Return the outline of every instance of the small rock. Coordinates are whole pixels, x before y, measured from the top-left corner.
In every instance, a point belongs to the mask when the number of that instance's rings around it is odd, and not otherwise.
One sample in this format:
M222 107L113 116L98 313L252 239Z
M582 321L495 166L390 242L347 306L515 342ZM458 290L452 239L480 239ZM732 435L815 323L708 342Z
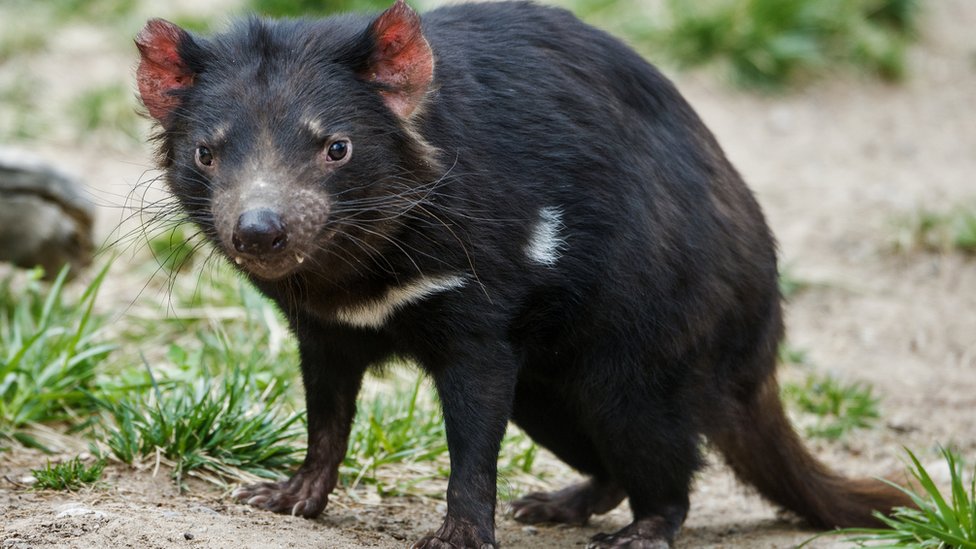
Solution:
M897 415L891 418L890 418L886 425L891 430L900 434L910 433L918 430L918 427L910 416L906 415Z
M84 516L97 519L101 519L107 517L104 512L99 511L74 504L70 504L60 507L55 518L78 517Z
M524 526L522 529L523 532L530 535L535 535L538 533L538 529L536 527L532 526Z
M190 510L193 512L207 514L215 516L219 516L218 512L211 508L203 505L193 505Z
M32 475L26 475L16 480L17 483L29 486L35 484L38 480Z
M195 536L191 533L187 532L183 534L183 535L186 540L193 540Z

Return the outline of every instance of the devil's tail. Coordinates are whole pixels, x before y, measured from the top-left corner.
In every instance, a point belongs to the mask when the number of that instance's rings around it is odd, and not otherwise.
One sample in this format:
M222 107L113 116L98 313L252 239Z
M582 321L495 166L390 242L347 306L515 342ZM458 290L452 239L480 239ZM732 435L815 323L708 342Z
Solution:
M850 479L837 474L818 461L806 448L792 426L782 406L775 377L770 377L751 394L735 404L735 414L724 414L723 424L708 436L724 455L727 461L739 477L757 488L760 493L771 501L802 516L813 525L820 528L877 526L881 523L872 515L875 510L889 515L893 507L913 507L911 500L899 490L876 479Z

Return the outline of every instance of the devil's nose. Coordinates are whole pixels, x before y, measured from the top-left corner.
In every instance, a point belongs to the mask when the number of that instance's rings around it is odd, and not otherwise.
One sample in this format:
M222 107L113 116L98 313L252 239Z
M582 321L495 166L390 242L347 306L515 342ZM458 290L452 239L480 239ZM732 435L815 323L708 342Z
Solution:
M271 209L263 208L242 212L235 227L232 239L235 249L239 252L257 256L271 254L284 250L288 240L287 228L279 215Z

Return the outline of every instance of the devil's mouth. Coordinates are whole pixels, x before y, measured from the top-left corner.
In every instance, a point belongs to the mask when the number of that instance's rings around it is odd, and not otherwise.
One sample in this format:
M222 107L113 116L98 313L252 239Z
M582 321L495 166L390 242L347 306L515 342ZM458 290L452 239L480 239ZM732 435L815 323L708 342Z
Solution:
M253 256L236 253L230 254L230 260L247 273L264 280L271 281L282 279L301 269L308 259L306 255L296 252L286 252L269 257Z

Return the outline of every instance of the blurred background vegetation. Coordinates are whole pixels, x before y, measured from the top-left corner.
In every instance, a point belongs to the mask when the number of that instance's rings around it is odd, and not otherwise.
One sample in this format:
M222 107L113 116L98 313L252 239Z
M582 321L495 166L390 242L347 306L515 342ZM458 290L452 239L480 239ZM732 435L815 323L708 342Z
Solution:
M916 0L704 0L696 1L668 0L658 5L652 19L630 16L643 3L633 0L633 6L623 9L618 0L571 0L571 7L583 17L622 34L646 54L676 63L681 67L716 65L724 69L736 84L782 90L843 68L858 70L890 80L903 78L905 70L905 49L915 36L920 8Z
M916 36L921 8L918 0L704 0L692 2L677 0L560 0L557 4L570 9L584 19L622 37L655 62L684 68L704 65L726 73L735 85L785 91L840 70L853 70L893 81L905 77L905 49ZM35 93L43 78L23 60L50 47L65 47L63 31L97 30L111 34L120 48L132 47L126 44L153 12L146 4L137 0L0 0L0 141L29 141L56 130L65 131L67 121L75 137L89 139L96 135L110 143L139 141L144 132L135 114L131 71L118 70L118 80L83 86L60 109L40 108L45 95ZM217 0L196 3L176 2L170 18L189 29L200 31L218 30L234 15L252 11L271 16L313 16L346 11L374 11L388 7L388 0ZM437 4L435 0L413 2L421 11Z

